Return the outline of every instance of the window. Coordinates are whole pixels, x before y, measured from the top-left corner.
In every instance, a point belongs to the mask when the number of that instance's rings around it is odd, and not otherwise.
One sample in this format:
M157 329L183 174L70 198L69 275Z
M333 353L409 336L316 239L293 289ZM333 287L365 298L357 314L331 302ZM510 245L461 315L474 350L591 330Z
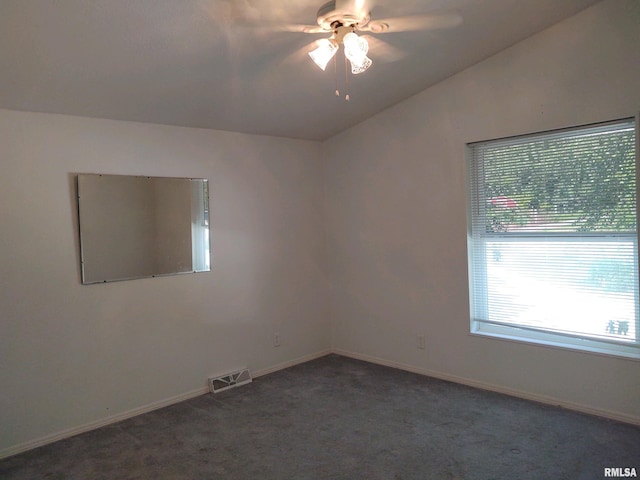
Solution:
M640 335L638 293L638 249L636 193L636 126L633 119L514 138L470 144L470 221L469 257L471 317L471 333L640 358Z

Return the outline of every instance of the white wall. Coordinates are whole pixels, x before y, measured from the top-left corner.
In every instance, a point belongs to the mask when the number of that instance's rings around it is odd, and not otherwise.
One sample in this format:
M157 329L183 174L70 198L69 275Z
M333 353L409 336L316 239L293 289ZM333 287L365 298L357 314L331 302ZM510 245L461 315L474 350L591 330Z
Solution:
M329 349L330 341L326 310L326 281L323 266L322 175L318 143L203 130L0 110L0 454L8 454L62 431L205 388L207 376L246 366L256 372ZM209 178L211 195L212 272L91 285L81 285L74 180L75 173L105 173ZM273 348L273 333L280 332L282 346Z
M330 264L333 347L344 353L540 399L547 400L640 423L640 362L485 338L469 335L469 322L466 232L465 143L631 116L640 110L640 3L636 0L607 0L451 78L325 142L326 180L326 223ZM426 350L416 348L418 335L426 335Z

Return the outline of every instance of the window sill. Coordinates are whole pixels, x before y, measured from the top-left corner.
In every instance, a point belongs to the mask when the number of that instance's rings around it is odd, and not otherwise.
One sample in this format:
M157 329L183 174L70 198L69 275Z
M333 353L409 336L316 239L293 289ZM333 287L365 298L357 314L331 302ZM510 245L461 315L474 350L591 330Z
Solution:
M482 323L472 321L470 335L488 337L520 343L539 345L540 346L600 355L618 358L640 361L640 350L638 346L613 343L588 339L565 336L557 334L527 330L515 327Z

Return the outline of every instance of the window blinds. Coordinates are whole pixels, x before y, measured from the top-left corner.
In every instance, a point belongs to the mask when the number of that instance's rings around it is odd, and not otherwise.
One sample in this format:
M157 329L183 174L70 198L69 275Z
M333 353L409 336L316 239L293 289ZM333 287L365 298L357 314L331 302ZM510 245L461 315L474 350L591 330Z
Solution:
M483 323L516 326L523 330L536 330L613 342L638 343L638 272L636 220L636 154L635 123L632 119L580 128L471 144L471 235L470 268L472 320Z

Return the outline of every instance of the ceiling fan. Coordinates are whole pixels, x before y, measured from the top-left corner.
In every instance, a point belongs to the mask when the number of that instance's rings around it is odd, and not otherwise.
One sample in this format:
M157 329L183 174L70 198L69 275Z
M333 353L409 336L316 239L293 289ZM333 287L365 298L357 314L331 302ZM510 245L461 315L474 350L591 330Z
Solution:
M408 16L371 20L371 6L367 0L333 0L327 2L320 7L317 13L317 25L299 25L288 29L305 33L329 33L330 37L321 39L316 42L316 48L308 53L314 63L324 71L328 63L335 55L341 45L343 46L344 54L350 65L352 74L359 74L367 70L374 62L367 56L369 49L369 44L366 38L362 36L358 36L356 32L364 32L374 34L399 32L417 30L427 30L457 26L462 22L461 15L454 13Z

